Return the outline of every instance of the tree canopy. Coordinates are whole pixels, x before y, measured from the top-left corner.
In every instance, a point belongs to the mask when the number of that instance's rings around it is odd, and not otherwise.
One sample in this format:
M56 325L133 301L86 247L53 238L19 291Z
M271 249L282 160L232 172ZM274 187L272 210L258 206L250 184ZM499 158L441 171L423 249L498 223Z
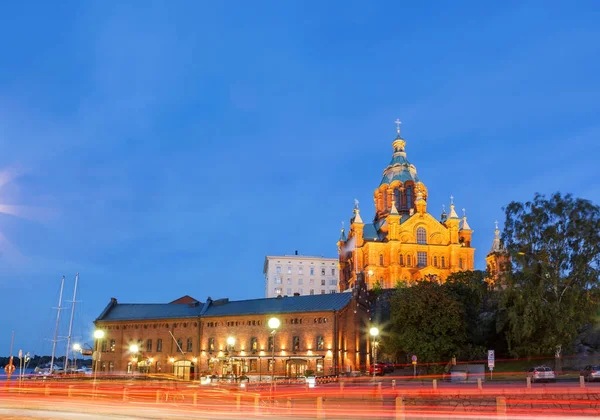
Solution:
M502 239L511 261L504 278L505 288L502 299L507 321L507 339L510 351L515 355L546 355L560 352L572 343L575 337L593 318L597 310L600 287L599 275L600 257L600 208L589 201L557 193L548 198L537 193L533 200L525 202L512 202L505 208L506 220Z

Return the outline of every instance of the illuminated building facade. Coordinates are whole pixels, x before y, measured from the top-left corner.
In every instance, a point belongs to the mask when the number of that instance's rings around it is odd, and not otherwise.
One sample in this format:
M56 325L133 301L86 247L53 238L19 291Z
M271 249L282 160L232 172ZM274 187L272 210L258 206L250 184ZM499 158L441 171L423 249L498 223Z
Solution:
M275 361L275 376L294 377L304 375L310 370L319 376L365 369L368 363L368 307L365 287L360 287L351 292L308 296L297 296L237 301L207 299L204 304L188 296L167 304L120 304L113 298L105 310L95 321L95 327L106 334L94 344L101 356L97 374L123 373L174 374L184 380L205 375L224 375L247 376L252 380L266 380L271 375L273 356ZM282 323L274 335L266 323L274 316Z
M356 283L358 273L365 272L368 289L377 284L384 288L393 288L398 281L413 282L428 278L444 281L451 273L464 270L474 270L474 249L471 245L473 231L467 222L466 211L461 218L456 212L452 196L448 215L444 209L439 220L427 212L428 189L418 177L416 167L408 161L405 149L406 142L400 135L398 124L397 136L393 142L393 153L391 162L384 170L382 180L374 192L375 215L372 222L364 223L356 200L348 233L343 228L338 243L340 278L339 287L341 291L353 288Z

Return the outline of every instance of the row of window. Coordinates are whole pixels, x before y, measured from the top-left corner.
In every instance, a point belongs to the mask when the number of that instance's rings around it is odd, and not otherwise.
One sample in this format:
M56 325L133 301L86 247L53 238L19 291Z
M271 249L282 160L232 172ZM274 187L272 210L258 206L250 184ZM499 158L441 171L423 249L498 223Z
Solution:
M418 251L417 254L417 262L416 260L417 267L424 267L428 266L430 262L428 258L427 252L422 251ZM399 254L398 259L399 265L402 266L413 267L413 259L410 254L405 256L403 254ZM431 263L434 267L441 268L446 268L446 261L445 256L437 257L439 256L433 256ZM379 265L384 265L384 258L383 254L380 254L379 259ZM463 258L459 258L458 265L462 270L464 263Z
M283 288L279 287L275 287L274 290L274 294L277 295L282 295L283 293ZM287 288L287 295L292 295L292 292L293 294L292 288ZM337 292L337 288L335 289L330 289L329 294L333 294ZM310 296L315 294L315 289L310 289L309 292ZM303 293L303 289L299 287L298 292L301 296ZM325 289L321 289L320 294L326 294L326 290Z
M249 320L247 321L225 321L227 322L220 321L208 322L206 323L206 327L211 328L222 326L229 326L227 327L236 326L258 326L262 325L260 320Z
M301 349L301 345L300 336L293 336L291 349L296 351ZM252 351L259 351L258 337L251 337L249 345L250 343L249 350ZM323 336L317 336L315 342L316 346L315 347L316 350L323 350L325 349ZM216 351L216 342L215 338L209 338L207 342L207 347L208 351ZM273 351L274 336L268 336L267 351ZM236 346L227 344L225 348L227 352L228 351L234 351Z
M282 284L283 280L281 276L275 276L273 279L274 284ZM328 284L331 286L337 286L337 279L329 279ZM320 281L321 286L325 286L328 280L322 279ZM303 279L301 278L296 280L298 285L303 285ZM315 279L309 279L309 283L310 285L314 285L315 283ZM287 278L287 284L290 285L292 284L292 280L291 278Z
M309 272L310 276L315 275L315 270L314 266L309 268ZM282 273L282 267L280 266L276 266L276 271L277 275ZM302 275L304 271L302 266L298 266L298 274ZM288 266L287 269L287 274L292 274L292 266ZM321 268L321 275L324 276L326 275L326 270L325 268ZM334 276L336 275L336 270L335 268L331 268L331 275Z

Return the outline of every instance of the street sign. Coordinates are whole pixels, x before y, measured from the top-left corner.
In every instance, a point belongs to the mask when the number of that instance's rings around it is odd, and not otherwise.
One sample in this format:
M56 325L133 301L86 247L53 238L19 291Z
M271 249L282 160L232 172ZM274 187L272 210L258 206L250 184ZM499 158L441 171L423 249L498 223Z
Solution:
M495 351L493 350L488 350L488 368L491 370L493 370L495 366Z
M417 355L413 355L412 358L412 364L417 364Z

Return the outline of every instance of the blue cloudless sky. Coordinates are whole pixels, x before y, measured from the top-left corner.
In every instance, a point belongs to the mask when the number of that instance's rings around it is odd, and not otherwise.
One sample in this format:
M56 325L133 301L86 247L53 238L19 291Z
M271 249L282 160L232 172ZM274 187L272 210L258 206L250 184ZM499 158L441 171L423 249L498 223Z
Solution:
M360 200L363 218L373 218L372 195L391 156L396 117L401 119L408 157L429 189L428 210L437 216L453 194L458 209L466 208L476 247L477 268L482 269L492 240L494 220L503 221L502 207L512 200L528 200L536 192L563 191L600 203L596 149L600 135L600 7L597 2L459 2L430 4L399 1L292 1L22 2L2 5L0 24L0 281L3 299L0 321L0 355L9 353L11 332L15 330L15 348L39 354L50 354L61 275L66 275L65 297L71 301L75 274L80 273L73 337L78 341L91 343L92 322L113 296L124 302L167 302L187 294L203 301L206 297L253 298L264 296L263 260L265 255L299 253L335 257L341 221L349 221L354 198ZM69 309L64 311L59 336L65 336ZM67 343L57 344L61 356Z

